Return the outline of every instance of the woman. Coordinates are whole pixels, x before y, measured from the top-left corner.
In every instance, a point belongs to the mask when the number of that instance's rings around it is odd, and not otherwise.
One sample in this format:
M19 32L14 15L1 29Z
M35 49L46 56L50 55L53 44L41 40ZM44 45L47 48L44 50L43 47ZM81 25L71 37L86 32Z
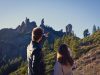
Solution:
M66 44L62 44L59 48L57 52L57 58L54 68L54 75L72 75L72 70L74 62L71 56L70 57L70 53Z

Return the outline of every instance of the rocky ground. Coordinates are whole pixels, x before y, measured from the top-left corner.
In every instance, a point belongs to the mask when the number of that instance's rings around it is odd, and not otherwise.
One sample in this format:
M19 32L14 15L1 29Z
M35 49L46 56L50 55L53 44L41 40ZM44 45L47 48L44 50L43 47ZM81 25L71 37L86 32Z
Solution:
M91 49L90 51L83 55L77 60L76 61L77 67L74 71L74 75L100 75L100 45L97 45L97 47Z

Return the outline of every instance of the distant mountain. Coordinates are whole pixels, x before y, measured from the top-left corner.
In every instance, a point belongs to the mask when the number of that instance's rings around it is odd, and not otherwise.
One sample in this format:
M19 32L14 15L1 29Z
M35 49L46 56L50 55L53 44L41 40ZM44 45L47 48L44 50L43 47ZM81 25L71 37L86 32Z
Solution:
M25 33L23 34L27 33L31 33L32 29L37 26L35 21L31 22L30 21L27 17L26 18L25 22L23 21L21 25L19 25L16 29L16 31L20 33Z
M23 56L24 59L26 56L25 57L26 53L25 55L26 51L26 47L29 42L31 38L30 35L31 37L31 32L34 27L36 27L36 23L34 22L30 22L29 19L26 18L25 22L21 22L23 23L20 25L15 29L6 29L8 28L0 30L0 55L1 53L0 58L2 59L0 59L1 61L4 57L7 61L7 59L16 57L17 56L21 56L19 55Z

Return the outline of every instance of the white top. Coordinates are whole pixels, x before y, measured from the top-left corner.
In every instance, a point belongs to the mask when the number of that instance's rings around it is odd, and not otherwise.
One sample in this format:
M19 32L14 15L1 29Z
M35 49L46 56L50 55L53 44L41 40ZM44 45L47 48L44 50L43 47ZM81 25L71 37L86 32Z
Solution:
M72 75L72 68L69 64L68 66L62 65L57 61L56 62L54 68L54 75Z

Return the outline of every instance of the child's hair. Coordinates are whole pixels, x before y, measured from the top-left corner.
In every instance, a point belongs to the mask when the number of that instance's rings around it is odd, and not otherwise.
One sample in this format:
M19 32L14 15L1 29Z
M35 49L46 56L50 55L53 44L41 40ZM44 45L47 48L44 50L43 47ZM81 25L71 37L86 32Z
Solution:
M43 35L43 29L40 27L35 27L37 28L33 28L32 33L32 40L34 41L38 41Z
M71 56L70 57L70 53L66 44L61 44L57 52L57 58L58 62L59 62L64 65L70 64L72 66L74 62Z

